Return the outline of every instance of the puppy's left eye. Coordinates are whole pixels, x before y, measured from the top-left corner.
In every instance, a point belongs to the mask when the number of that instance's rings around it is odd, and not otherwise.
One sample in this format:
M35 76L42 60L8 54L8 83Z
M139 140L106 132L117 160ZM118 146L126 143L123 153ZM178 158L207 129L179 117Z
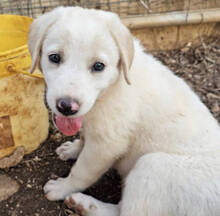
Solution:
M93 66L92 67L92 72L100 72L104 70L105 66L103 63L99 62L95 62Z
M61 56L58 54L50 54L48 57L50 62L57 64L59 64L61 61Z

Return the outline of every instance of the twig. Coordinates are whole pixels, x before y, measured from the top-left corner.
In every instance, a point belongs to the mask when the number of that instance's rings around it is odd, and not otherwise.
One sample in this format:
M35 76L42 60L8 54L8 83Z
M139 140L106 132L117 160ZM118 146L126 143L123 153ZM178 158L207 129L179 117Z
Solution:
M146 3L142 0L140 0L140 2L146 9L148 13L151 13L152 12L147 4L148 3Z

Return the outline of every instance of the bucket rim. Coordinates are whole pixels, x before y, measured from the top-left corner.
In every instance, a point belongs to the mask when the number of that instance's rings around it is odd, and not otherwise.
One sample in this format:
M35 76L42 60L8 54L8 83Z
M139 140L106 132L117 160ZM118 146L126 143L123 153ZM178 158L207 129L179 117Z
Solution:
M12 14L0 14L0 17L9 17L18 18L18 17L26 19L31 21L35 20L31 17L22 15Z
M26 53L29 53L28 48L28 47L27 43L24 44L19 46L5 51L0 51L0 62L6 60L17 57ZM0 19L4 18L7 19L20 20L24 20L28 22L32 23L34 19L32 17L20 15L8 14L0 14ZM30 30L27 30L27 34L28 32Z
M2 62L6 60L8 61L9 60L25 54L29 53L28 46L26 43L25 45L23 45L19 47L12 49L2 52L0 52L0 62Z

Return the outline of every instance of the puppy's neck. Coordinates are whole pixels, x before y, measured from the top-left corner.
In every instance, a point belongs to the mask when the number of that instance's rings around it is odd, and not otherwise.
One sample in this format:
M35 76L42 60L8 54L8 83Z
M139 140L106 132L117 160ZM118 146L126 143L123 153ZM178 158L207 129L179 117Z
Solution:
M115 111L113 110L118 108L119 102L122 102L123 95L127 94L125 92L127 88L131 88L130 87L126 82L123 77L122 73L121 72L118 78L118 79L100 94L91 110L85 115L85 119L90 119L95 117L96 113L101 111L103 114L104 115L105 114L105 110L107 110L110 112L109 115Z

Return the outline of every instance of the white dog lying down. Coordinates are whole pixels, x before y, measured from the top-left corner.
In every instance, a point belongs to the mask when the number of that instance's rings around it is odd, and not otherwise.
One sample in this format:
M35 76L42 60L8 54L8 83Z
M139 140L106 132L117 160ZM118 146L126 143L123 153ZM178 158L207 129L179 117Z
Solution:
M128 30L113 13L75 7L60 7L36 19L31 27L29 38L29 46L33 61L31 72L39 65L43 72L47 86L47 102L56 116L56 124L62 132L67 135L75 134L83 124L84 142L77 141L65 143L58 148L57 152L61 159L78 158L68 177L49 181L44 188L48 200L56 200L65 199L68 205L74 207L90 216L220 216L220 127L209 111L184 81L176 76L168 69L150 55L145 53L139 42L132 37ZM110 167L115 167L123 178L125 182L122 199L119 205L106 204L86 195L80 193L98 180Z

